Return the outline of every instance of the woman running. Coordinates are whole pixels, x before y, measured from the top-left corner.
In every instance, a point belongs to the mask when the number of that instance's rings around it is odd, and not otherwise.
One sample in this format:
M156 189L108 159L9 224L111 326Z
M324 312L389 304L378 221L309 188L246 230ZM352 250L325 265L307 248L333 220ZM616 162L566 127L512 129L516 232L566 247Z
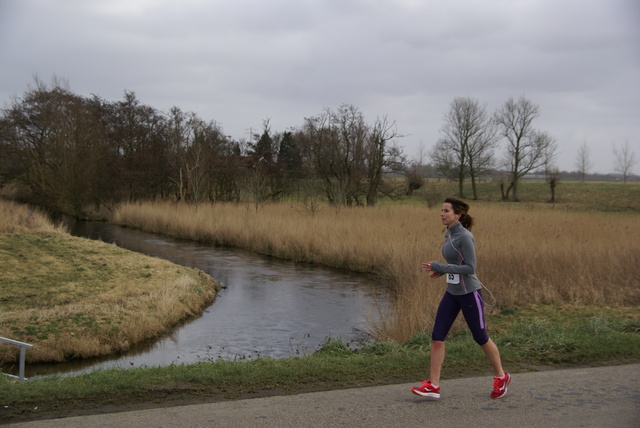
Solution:
M476 261L474 237L470 230L475 220L468 214L469 205L458 198L448 197L443 204L440 215L442 222L447 228L442 254L447 263L440 263L436 261L422 263L423 270L431 272L430 278L437 278L444 275L447 282L447 288L438 308L432 334L430 368L430 379L422 382L421 386L412 388L412 393L425 397L440 398L440 381L441 371L445 356L445 339L458 314L461 310L474 338L481 347L493 367L494 375L492 398L499 398L504 396L511 381L511 375L503 370L498 348L487 334L483 306L482 285L476 275Z

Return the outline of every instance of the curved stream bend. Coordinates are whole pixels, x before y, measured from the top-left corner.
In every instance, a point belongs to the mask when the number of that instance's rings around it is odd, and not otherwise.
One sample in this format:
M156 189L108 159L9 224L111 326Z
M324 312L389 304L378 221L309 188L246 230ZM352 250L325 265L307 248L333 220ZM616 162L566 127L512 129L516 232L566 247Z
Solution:
M367 313L383 298L382 287L363 276L343 273L320 267L267 258L236 249L217 248L102 223L83 223L72 226L72 234L114 243L123 248L166 259L177 264L199 268L227 287L220 291L213 304L198 318L182 326L151 344L137 347L122 355L104 360L89 360L60 364L27 366L27 376L55 373L84 372L98 368L121 367L160 366L220 359L244 359L262 357L280 358L312 353L329 337L339 337L348 342L357 342L362 339Z

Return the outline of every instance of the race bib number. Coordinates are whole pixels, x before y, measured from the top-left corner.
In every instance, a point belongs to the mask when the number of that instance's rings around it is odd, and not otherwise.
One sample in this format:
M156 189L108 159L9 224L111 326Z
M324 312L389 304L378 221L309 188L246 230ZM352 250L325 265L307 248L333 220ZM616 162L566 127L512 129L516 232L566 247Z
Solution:
M449 273L447 274L446 275L446 280L448 284L459 284L460 282L460 276L459 274L455 274Z

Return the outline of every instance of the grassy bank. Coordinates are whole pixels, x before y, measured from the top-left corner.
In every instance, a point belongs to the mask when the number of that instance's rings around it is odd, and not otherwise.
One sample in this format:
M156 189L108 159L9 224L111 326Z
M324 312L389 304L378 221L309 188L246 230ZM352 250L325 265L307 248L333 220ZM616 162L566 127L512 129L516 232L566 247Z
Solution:
M415 335L404 344L378 343L354 351L338 340L328 341L321 350L308 357L277 360L267 359L237 362L222 361L165 367L127 370L105 370L80 376L33 379L25 383L0 378L0 412L3 416L2 423L104 411L207 402L238 398L245 398L401 382L418 382L426 377L426 366L429 354L429 335ZM630 363L640 361L640 321L636 310L569 306L561 308L542 305L513 310L509 309L490 317L493 338L500 347L506 368L514 373L559 367ZM487 394L491 384L491 371L481 350L466 331L460 331L449 340L443 379L474 375L487 375Z
M127 350L131 346L157 336L182 320L199 314L215 297L216 285L211 277L198 270L175 265L164 260L149 257L100 242L72 237L63 230L57 228L42 214L30 211L27 207L0 201L1 218L0 233L0 336L33 344L27 355L27 362L62 361L74 358L107 355ZM18 347L0 342L0 363L17 361Z

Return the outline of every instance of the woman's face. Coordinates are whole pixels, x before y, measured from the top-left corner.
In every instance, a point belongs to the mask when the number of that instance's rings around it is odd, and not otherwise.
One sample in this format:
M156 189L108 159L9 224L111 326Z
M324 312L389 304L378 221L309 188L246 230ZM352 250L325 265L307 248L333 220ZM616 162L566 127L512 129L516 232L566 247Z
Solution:
M442 207L440 215L443 225L449 227L453 225L458 219L458 215L454 213L454 211L451 203L444 203Z

